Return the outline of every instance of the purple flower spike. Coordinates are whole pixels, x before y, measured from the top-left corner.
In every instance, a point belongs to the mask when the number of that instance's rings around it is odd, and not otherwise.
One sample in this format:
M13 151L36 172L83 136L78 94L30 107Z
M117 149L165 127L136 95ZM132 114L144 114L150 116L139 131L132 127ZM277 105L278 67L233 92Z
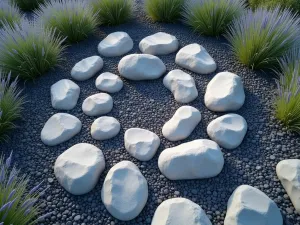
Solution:
M7 209L10 205L10 202L7 202L7 203L3 205L0 209L0 212L2 212Z
M5 179L5 168L3 164L0 172L0 183L3 183Z
M10 156L7 158L6 163L6 168L9 168L11 166L12 156L13 151L11 151Z
M41 186L43 183L43 181L36 186L30 190L29 194L31 195L35 193Z
M39 217L38 216L37 222L43 221L44 219L52 215L53 213L54 212L50 212L46 214Z

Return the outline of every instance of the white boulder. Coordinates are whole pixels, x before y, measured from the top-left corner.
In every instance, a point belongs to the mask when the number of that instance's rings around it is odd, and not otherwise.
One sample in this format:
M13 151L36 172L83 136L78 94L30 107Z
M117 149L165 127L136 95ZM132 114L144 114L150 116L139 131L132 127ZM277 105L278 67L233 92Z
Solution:
M62 79L51 86L51 97L52 107L56 109L63 110L69 110L73 109L76 105L80 94L80 88L77 84L70 80L66 79Z
M289 159L281 161L277 164L276 170L277 174L277 175L283 186L290 198L296 210L296 211L300 213L300 160L298 159Z
M224 164L224 160L223 155L218 145L213 141L205 139L199 139L190 142L184 143L175 147L166 149L160 154L158 161L158 165L161 172L166 177L171 180L198 179L208 178L216 176L220 173L222 169Z
M173 94L176 101L180 103L188 103L194 100L198 97L198 92L195 83L194 79L188 74L182 71L182 70L177 69L171 71L164 77L163 82L164 86L170 90Z
M64 113L57 113L50 117L46 123L45 124L41 132L41 139L43 143L49 146L54 146L64 142L70 139L74 136L80 132L82 125L81 121L76 117L72 115Z
M146 54L132 54L126 56L121 59L119 63L118 68L120 75L128 79L133 80L149 80L156 79L160 77L165 73L166 69L166 67L164 63L157 57L152 55Z
M112 110L113 106L113 101L112 97L108 94L104 93L99 93L88 97L85 99L82 105L82 109L85 114L89 116L99 116L108 113Z
M121 127L119 122L115 118L106 116L104 116L99 118L94 121L91 127L91 135L94 139L99 140L106 140L115 137L119 132Z
M179 43L176 37L172 35L163 32L159 32L152 35L148 36L141 40L139 44L139 48L142 52L146 54L157 55L166 55L175 52L179 47Z
M98 89L102 91L110 93L114 93L119 91L121 90L123 86L123 82L120 78L120 77L114 74L109 72L105 72L98 76L95 83L97 88Z
M236 114L226 114L226 115L219 117L214 120L210 122L207 128L207 132L210 138L216 142L222 147L226 148L227 149L233 149L239 146L242 142L247 132L247 123L245 119L241 116Z
M105 160L102 151L98 148L90 144L85 143L81 143L75 145L68 149L59 156L56 160L54 167L54 172L56 177L59 182L66 190L72 194L76 195L80 195L85 194L92 190L96 185L100 176L103 171L105 167Z
M107 37L101 41L98 46L98 50L99 54L104 56L107 57L111 57L120 56L125 54L129 52L133 47L133 41L129 35L125 32L115 32L110 34Z
M152 221L151 225L212 225L209 219L201 207L197 204L185 198L173 198L165 201L160 204L156 210L154 215Z
M191 44L186 46L179 50L179 51L176 56L175 62L180 66L184 68L188 69L196 73L203 74L207 74L211 73L215 71L217 67L216 63L203 46L200 45L195 43L196 44Z
M160 145L160 140L158 136L154 133L148 130L143 129L139 128L131 128L127 130L126 131L124 137L125 147L126 149L129 153L131 155L137 159L143 161L147 161L151 159L155 154L157 150Z
M280 211L275 202L271 200L268 196L259 190L253 187L246 185L241 185L234 191L229 200L227 206L227 211L224 223L224 225L283 225L283 220Z
M123 221L128 221L133 219L138 216L143 209L147 201L148 197L148 185L146 180L136 165L129 161L122 161L113 166L109 171L104 181L101 193L101 197L104 204L109 213L116 218Z
M245 100L245 96L243 84L241 78L235 74L228 72L221 72L216 75L209 83L207 87L204 99L205 99L205 104L208 109L218 112L233 111L240 109L243 105Z
M162 132L164 137L171 141L177 141L182 140L188 137L192 132L201 120L201 115L200 111L195 108L191 106L183 106L178 109L170 120L163 125Z
M71 73L72 78L78 81L84 81L89 79L94 76L97 72L101 70L103 66L103 61L101 57L97 56L92 56L87 58L86 58L75 64L76 65L72 68Z

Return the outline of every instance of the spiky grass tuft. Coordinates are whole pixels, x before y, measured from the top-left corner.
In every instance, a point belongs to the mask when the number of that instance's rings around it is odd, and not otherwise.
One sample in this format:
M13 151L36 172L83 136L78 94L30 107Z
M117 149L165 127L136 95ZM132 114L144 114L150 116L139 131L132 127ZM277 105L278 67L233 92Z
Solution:
M295 14L288 10L282 10L278 7L273 10L269 10L261 8L254 11L248 9L247 12L240 17L234 20L226 34L228 40L236 57L244 64L253 69L273 69L278 66L278 59L282 57L293 48L293 46L300 44L300 18Z
M18 7L14 4L7 2L9 1L4 0L0 2L0 28L1 28L6 24L11 26L15 23L20 23L21 19L23 18L23 14L20 11Z
M253 9L255 9L259 7L274 8L279 6L280 7L285 8L289 8L295 11L296 11L300 12L300 1L298 0L248 0L249 4L249 6Z
M47 1L49 0L9 0L14 4L15 4L21 9L24 11L30 11L34 10L39 7L39 5L43 4Z

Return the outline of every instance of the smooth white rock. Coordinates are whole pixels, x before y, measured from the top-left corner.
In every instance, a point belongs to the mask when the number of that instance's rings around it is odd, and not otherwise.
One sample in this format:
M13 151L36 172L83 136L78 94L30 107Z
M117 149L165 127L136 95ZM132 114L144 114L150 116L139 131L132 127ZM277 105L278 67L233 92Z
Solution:
M194 100L198 97L198 92L195 83L194 79L188 74L182 71L182 70L177 69L171 71L164 77L163 82L164 86L170 90L173 94L176 101L180 103L188 103Z
M70 80L66 79L62 79L51 86L51 99L52 107L56 109L63 110L69 110L73 109L76 105L80 94L80 88L77 84Z
M141 40L139 44L139 48L142 52L146 54L159 55L166 55L174 52L178 50L179 46L179 43L176 37L172 35L163 32L159 32L152 35L148 36Z
M113 166L109 171L104 181L101 193L101 197L104 204L106 208L112 216L120 220L125 221L131 220L138 216L143 209L147 201L148 197L148 185L146 180L136 165L129 161L122 161Z
M242 142L247 132L247 123L245 119L241 116L236 114L226 114L226 115L219 117L214 120L210 122L207 128L207 132L210 138L216 142L222 147L226 148L227 149L233 149L239 146Z
M283 225L283 220L280 211L275 202L271 200L268 196L259 190L255 188L248 185L241 185L234 191L229 200L227 206L227 211L224 223L224 225Z
M99 93L88 97L85 99L82 105L82 109L85 114L89 116L99 116L108 113L112 110L113 106L113 101L112 97L108 94L104 93Z
M72 194L76 195L80 195L85 194L92 190L96 185L100 176L103 171L105 167L105 161L104 156L101 150L93 145L85 143L81 143L75 145L68 149L60 155L56 160L54 167L54 172L56 177L59 182L66 190Z
M98 46L98 50L99 54L104 56L107 57L111 57L120 56L125 54L129 52L133 47L133 41L129 35L125 32L115 32L110 34L107 37L101 41Z
M129 153L131 155L137 159L143 161L147 161L151 159L155 154L157 150L160 145L160 140L158 136L154 133L148 130L143 129L139 128L131 128L127 130L126 131L124 137L125 147L126 149Z
M54 146L64 142L70 139L74 136L80 132L82 125L81 121L76 117L72 115L64 113L57 113L50 117L46 123L45 124L41 132L41 139L43 143L50 146Z
M75 64L76 65L72 68L71 73L72 78L78 81L84 81L89 79L92 77L99 71L103 68L103 61L101 57L99 56L93 56L86 58Z
M118 68L120 75L128 79L133 80L148 80L157 79L162 76L165 72L166 71L166 67L164 63L157 57L152 55L146 54L132 54L126 56L121 59L119 63Z
M217 66L214 60L209 54L204 47L200 45L195 43L196 44L191 44L186 46L179 50L179 51L176 56L175 62L180 66L184 68L188 69L196 73L203 74L208 74L213 72L216 70Z
M283 186L290 198L296 210L296 211L300 213L300 160L298 159L289 159L281 161L277 164L276 170L277 174L277 175Z
M196 179L200 179L213 177L218 175L222 170L224 164L224 160L223 155L217 143L213 141L205 139L199 139L190 142L184 143L175 147L166 149L160 154L158 161L158 165L161 172L166 177L171 180Z
M115 137L119 132L121 127L119 122L115 118L106 116L102 116L104 117L97 118L93 123L91 127L91 135L94 139L99 140L106 140Z
M163 136L169 140L170 141L177 141L182 140L188 137L192 132L201 120L201 114L199 110L191 106L183 106L178 109L170 120L165 123L162 129Z
M204 98L206 107L211 110L217 112L234 111L240 109L243 105L245 100L245 96L244 89L241 77L240 77L235 74L228 72L221 72L216 75L209 83L206 89L205 97Z
M163 201L157 208L153 217L151 225L212 225L209 219L201 207L197 204L188 199L184 198L174 198Z
M97 88L98 89L105 92L111 93L115 93L119 91L123 88L123 82L120 78L120 77L114 74L109 72L107 72L100 74L97 78L95 84Z

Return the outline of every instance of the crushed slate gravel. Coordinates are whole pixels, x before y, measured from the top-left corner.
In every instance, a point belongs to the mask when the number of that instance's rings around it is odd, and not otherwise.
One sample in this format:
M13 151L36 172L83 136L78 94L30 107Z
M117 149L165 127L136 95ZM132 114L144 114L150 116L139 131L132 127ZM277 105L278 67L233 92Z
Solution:
M134 19L129 23L114 27L100 27L94 36L85 41L69 46L65 55L66 60L61 66L33 82L25 82L24 91L28 102L24 105L23 120L18 123L19 128L11 133L11 140L7 143L1 144L0 149L7 155L13 151L15 165L20 169L21 173L30 175L30 188L43 180L48 189L42 199L41 214L53 212L52 216L38 224L51 225L86 225L101 224L106 225L137 224L144 225L151 224L151 220L157 207L162 201L175 197L185 197L200 205L205 211L213 225L222 225L226 214L226 208L227 202L234 189L240 185L247 184L258 188L275 201L280 208L285 220L285 225L300 225L300 215L296 213L288 196L277 178L275 168L278 162L284 159L299 158L300 146L300 138L295 134L290 133L278 123L274 116L272 103L275 93L275 86L274 77L267 73L251 71L237 61L233 56L225 39L199 36L182 24L168 24L154 23L147 20L139 0ZM98 43L108 34L117 31L126 31L134 41L134 49L129 53L139 53L138 44L143 38L156 32L163 31L176 36L182 47L188 44L197 43L204 46L217 63L218 67L217 71L208 75L199 75L181 68L175 64L175 53L160 57L167 66L167 70L180 69L192 75L195 80L199 94L198 98L189 104L200 110L202 114L202 120L190 136L186 140L172 143L166 140L162 135L161 129L165 122L169 120L177 109L183 105L175 102L172 93L163 86L162 78L152 81L140 81L136 82L123 79L125 85L121 91L112 95L114 102L114 109L107 115L117 118L121 124L121 131L115 138L104 141L95 141L90 134L90 127L95 118L87 116L82 112L81 106L84 99L93 94L100 93L95 86L96 76L84 82L76 82L81 88L80 98L77 105L74 109L67 112L79 118L83 124L81 132L70 140L57 146L51 147L45 145L41 142L40 133L48 118L59 111L52 108L50 97L50 86L63 78L71 79L70 72L74 64L84 58L94 55L98 55L97 48ZM165 178L160 172L157 164L158 156L163 149L200 138L208 138L206 128L209 122L224 113L215 113L206 109L203 101L206 86L215 74L223 71L229 71L237 74L242 77L245 86L246 100L244 105L237 113L241 115L247 120L249 129L243 142L238 148L230 151L223 149L225 164L221 173L216 177L210 179L177 181L171 181ZM102 184L109 169L115 164L123 160L130 160L138 166L148 182L149 190L148 202L140 215L132 221L122 222L113 218L105 208L101 200L101 192ZM89 143L98 147L103 151L106 161L106 167L96 187L88 194L81 196L75 196L68 193L60 186L54 175L53 166L56 159L63 151L76 144L83 142ZM133 127L140 127L156 133L161 139L161 146L153 159L147 162L141 162L130 156L125 149L123 137L125 130ZM118 74L117 67L119 61L122 57L104 58L104 67L101 72L110 72Z

